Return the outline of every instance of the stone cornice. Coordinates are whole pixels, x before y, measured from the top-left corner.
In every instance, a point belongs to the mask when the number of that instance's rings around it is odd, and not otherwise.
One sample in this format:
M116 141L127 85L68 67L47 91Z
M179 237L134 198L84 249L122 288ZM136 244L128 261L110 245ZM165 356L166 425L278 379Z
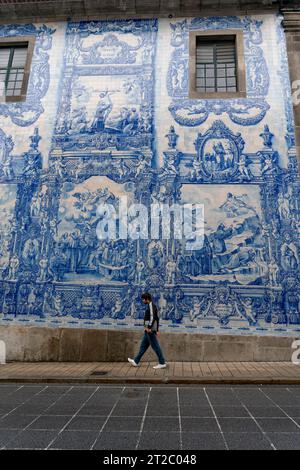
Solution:
M284 17L283 22L283 26L286 33L293 32L300 32L300 5L299 3L299 7L292 10L290 9L282 9L281 11Z
M0 23L27 22L29 21L40 22L71 19L72 20L80 20L124 18L167 17L183 17L242 14L243 15L268 12L278 10L280 2L279 0L197 0L193 1L189 0L117 0L113 1L103 0L67 0L63 1L53 0L0 0Z

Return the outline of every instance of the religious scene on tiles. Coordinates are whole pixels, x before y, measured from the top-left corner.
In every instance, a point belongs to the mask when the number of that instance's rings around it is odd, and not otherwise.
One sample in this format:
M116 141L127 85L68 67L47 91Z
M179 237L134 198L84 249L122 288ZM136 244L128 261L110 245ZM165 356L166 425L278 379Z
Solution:
M169 130L162 133L156 122L158 109L155 87L158 56L158 37L162 20L128 20L67 23L62 70L47 168L43 164L45 158L40 149L45 132L43 97L52 91L49 86L51 76L50 57L55 28L30 25L0 26L0 36L9 36L35 34L36 42L26 102L0 104L1 121L11 125L0 130L0 322L21 321L103 327L138 326L144 312L139 298L143 291L151 291L158 305L163 326L191 332L198 328L242 330L261 332L295 330L300 323L300 184L296 157L287 61L283 32L279 18L275 18L274 30L278 43L278 72L283 91L286 128L282 130L286 146L285 155L278 147L269 91L272 84L264 49L261 18L233 17L199 18L169 21L166 39L170 54L162 86L169 103L164 111ZM189 31L212 29L242 29L244 35L247 99L188 99ZM150 210L151 204L204 204L204 243L193 250L187 250L185 240L171 238L99 239L96 232L100 217L98 207L102 204L110 204L116 208L125 196L129 204L142 204ZM15 139L19 128L31 128L22 154L15 151ZM187 150L183 133L187 130L193 151ZM255 137L255 152L248 140L248 128ZM158 156L158 140L163 151Z

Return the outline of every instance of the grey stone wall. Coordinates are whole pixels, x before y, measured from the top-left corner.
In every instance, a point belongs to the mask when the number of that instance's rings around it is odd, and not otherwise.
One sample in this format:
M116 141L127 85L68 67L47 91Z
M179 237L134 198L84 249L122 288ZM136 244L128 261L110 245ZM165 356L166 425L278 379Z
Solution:
M85 361L89 362L98 361L118 362L127 361L127 357L132 357L137 353L141 338L142 332L132 331L99 330L71 328L47 328L15 326L0 326L0 339L6 343L8 361L25 361L30 362L47 361L58 361L69 362ZM166 357L167 361L227 361L231 362L240 361L258 362L263 361L291 361L292 350L291 345L295 338L289 337L259 336L244 336L204 334L187 334L161 333L160 342ZM156 361L156 355L149 349L142 360L149 361Z

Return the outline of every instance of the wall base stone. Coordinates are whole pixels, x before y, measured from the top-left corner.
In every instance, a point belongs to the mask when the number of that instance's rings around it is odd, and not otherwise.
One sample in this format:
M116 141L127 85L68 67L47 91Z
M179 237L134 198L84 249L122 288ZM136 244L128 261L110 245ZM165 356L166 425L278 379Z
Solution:
M65 328L47 328L15 326L0 326L0 339L6 343L7 361L37 362L41 361L50 362L54 361L63 362L118 362L127 361L127 357L134 357L138 350L141 338L142 332L129 330L125 331ZM242 336L207 334L183 334L161 333L160 342L167 361L209 361L232 362L242 361L267 362L290 361L293 351L292 344L296 337L254 336ZM150 347L143 359L149 361L155 361L156 357Z

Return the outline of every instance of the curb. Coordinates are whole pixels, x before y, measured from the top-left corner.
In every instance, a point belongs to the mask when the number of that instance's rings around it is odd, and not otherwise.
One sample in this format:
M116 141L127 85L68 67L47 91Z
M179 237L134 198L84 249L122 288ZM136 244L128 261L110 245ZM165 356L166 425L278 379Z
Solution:
M0 377L0 384L11 383L31 383L82 384L135 384L172 385L181 384L193 385L216 384L252 384L256 385L259 384L264 385L268 384L277 385L300 385L300 378L286 378L278 377L266 378L244 377L240 378L208 377L202 377L198 379L192 378L173 377L155 378L123 378L103 377L101 378L81 377L9 377Z

